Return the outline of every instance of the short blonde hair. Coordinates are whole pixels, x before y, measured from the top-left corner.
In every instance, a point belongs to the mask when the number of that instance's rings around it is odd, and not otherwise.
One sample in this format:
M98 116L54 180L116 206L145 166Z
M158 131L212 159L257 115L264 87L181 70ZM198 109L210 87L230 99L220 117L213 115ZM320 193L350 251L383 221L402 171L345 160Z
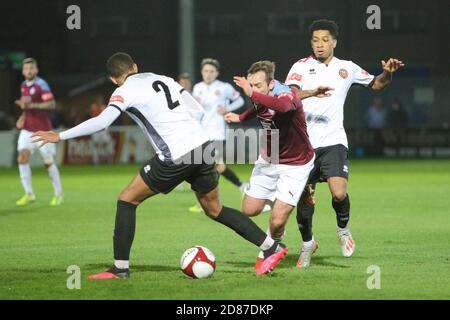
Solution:
M270 81L274 80L275 67L276 67L274 62L266 60L262 61L260 61L253 63L246 73L250 74L254 74L260 71L263 71L266 75L266 79L267 83L270 83Z

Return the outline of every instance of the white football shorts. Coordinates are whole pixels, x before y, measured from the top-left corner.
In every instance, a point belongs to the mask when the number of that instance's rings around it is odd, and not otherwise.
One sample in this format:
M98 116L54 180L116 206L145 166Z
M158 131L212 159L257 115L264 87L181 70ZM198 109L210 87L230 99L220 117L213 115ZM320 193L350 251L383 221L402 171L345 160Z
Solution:
M314 166L314 156L311 161L304 165L272 164L259 157L252 172L249 184L245 191L248 196L259 199L264 199L272 201L276 199L293 206L296 206L300 198L309 177L309 175Z
M53 163L53 158L56 153L56 148L54 143L48 143L39 149L39 146L42 142L33 143L31 136L33 133L22 128L19 135L17 149L18 151L25 150L30 150L32 155L37 148L45 163Z

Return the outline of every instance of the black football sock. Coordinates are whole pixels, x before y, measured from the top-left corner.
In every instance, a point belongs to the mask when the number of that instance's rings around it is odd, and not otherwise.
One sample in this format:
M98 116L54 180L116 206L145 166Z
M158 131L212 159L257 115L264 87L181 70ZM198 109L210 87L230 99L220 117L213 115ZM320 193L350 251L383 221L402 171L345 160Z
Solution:
M118 268L114 265L112 265L112 267L107 271L109 272L119 276L119 277L124 278L128 278L130 276L130 272L129 269L122 269Z
M249 241L259 247L263 244L267 236L267 234L261 229L248 217L241 212L235 209L223 206L222 210L219 214L214 220L232 229L241 236L245 239Z
M264 260L265 259L271 255L285 248L285 245L276 241L275 242L269 249L263 251L264 256Z
M348 194L347 194L345 199L341 201L338 201L332 200L332 205L336 213L337 225L341 228L345 228L347 225L349 221L350 209L350 203Z
M313 216L315 207L313 204L312 206L300 200L297 206L297 219L298 227L302 237L303 242L307 242L312 240L313 235L312 230L312 226Z
M136 217L136 208L137 206L131 203L119 200L117 202L117 209L116 213L114 234L113 238L114 252L114 260L129 260L130 252L135 233Z
M239 187L243 184L242 183L235 173L230 169L226 167L222 174L225 178L235 185Z

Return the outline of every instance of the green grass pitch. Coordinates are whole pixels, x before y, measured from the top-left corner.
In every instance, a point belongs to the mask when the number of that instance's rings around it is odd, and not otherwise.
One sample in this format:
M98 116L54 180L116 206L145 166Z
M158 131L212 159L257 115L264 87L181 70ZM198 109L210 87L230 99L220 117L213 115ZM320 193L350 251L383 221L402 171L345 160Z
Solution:
M313 257L312 265L308 271L295 268L300 242L294 212L288 224L285 242L290 249L288 256L270 276L256 277L252 269L258 250L230 230L200 214L188 213L187 208L195 202L192 192L174 192L147 200L137 211L137 229L131 256L132 277L127 280L96 281L85 278L90 274L102 271L112 263L112 235L117 195L138 170L139 166L74 166L60 168L66 195L64 204L58 208L48 206L53 190L44 168L33 170L33 183L38 202L24 208L16 208L14 203L23 193L17 169L0 169L0 299L449 299L450 293L450 161L408 160L353 160L351 164L350 184L352 233L357 244L355 255L351 258L341 257L335 230L335 217L326 183L319 185L316 197L317 206L314 218L314 229L320 248ZM213 251L217 259L217 270L211 279L193 280L185 277L178 267L181 254L189 247L196 244L204 245ZM222 202L229 206L240 208L241 193L223 178L220 183ZM81 289L70 290L66 288L67 268L72 264L81 268ZM381 288L369 290L367 286L368 268L373 264L381 269ZM250 176L252 166L233 166L244 180ZM254 220L266 231L269 214L263 214Z

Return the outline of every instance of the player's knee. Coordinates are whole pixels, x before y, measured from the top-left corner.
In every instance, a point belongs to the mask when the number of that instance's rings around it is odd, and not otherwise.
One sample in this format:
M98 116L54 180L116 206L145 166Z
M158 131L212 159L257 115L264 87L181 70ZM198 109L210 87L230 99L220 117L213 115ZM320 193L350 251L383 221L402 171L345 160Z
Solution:
M131 203L135 205L139 205L142 201L138 199L135 195L127 189L125 189L119 194L118 199L118 200Z
M253 217L259 215L261 211L259 208L247 206L243 205L241 208L242 213L246 215L246 216Z
M29 159L29 157L28 153L24 152L20 152L18 156L17 160L19 164L27 164Z
M204 211L207 216L213 219L217 218L219 216L221 209L222 211L222 206L219 204L221 203L213 204L210 203L205 205L202 204L202 207Z
M44 164L46 168L49 168L52 164L53 166L54 161L53 156L49 155L49 156L44 157Z
M336 190L332 192L332 197L334 201L338 201L338 202L342 201L346 198L347 194L346 190L342 189L343 190Z
M216 170L220 173L218 174L222 174L225 170L226 168L224 164L216 164Z

